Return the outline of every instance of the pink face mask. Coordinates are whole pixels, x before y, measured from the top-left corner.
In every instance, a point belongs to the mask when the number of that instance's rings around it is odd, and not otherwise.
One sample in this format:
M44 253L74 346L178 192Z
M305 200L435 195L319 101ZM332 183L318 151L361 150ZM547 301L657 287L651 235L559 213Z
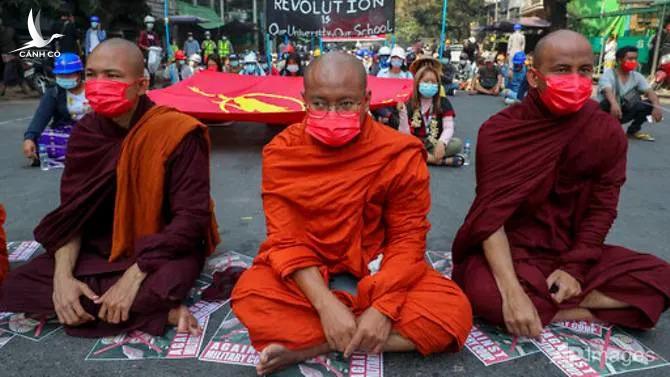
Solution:
M544 76L538 71L533 69L536 75L546 83L546 88L540 94L540 98L550 111L554 114L560 116L571 114L580 110L589 99L592 93L592 86L590 78L576 73L559 75L550 75Z
M112 118L123 114L130 110L134 103L126 97L126 91L132 84L106 79L87 79L85 83L85 95L92 109L97 113L104 116Z
M329 111L324 115L320 112L308 110L306 118L306 132L324 144L333 147L339 147L345 145L358 135L361 131L360 112L347 112L342 115L334 111Z

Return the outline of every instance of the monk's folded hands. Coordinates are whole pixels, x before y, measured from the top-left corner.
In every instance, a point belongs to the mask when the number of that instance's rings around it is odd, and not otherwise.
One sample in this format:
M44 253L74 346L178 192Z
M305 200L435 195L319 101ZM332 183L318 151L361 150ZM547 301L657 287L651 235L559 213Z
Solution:
M392 321L382 313L373 307L371 307L364 311L362 315L357 318L357 328L354 336L344 353L345 358L350 357L353 352L357 350L374 353L378 353L382 352L391 332L392 326Z
M96 318L84 310L80 302L80 296L85 296L91 300L99 298L86 284L76 279L71 275L55 275L54 280L53 301L56 314L60 323L70 326L76 326L93 320Z
M129 317L129 311L136 297L142 283L146 276L139 268L137 264L133 264L111 288L100 297L93 302L101 306L98 316L101 320L109 323L116 324L127 321Z

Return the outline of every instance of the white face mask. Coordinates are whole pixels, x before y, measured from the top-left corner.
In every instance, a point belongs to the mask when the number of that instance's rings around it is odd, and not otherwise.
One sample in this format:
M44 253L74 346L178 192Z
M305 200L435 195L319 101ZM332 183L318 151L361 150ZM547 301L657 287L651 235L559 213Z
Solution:
M299 66L296 64L290 64L286 66L286 69L288 72L295 73L299 71Z
M151 31L153 29L154 25L153 23L148 23L146 24L147 30Z
M193 41L194 37L193 36L189 36L188 39L189 41Z
M99 24L97 23L99 22L91 22L91 27L95 29L96 28L97 28Z

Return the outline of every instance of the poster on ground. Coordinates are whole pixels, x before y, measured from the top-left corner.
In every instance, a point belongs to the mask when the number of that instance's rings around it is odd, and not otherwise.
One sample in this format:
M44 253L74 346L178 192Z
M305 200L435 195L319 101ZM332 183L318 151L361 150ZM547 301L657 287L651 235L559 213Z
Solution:
M486 366L497 364L513 360L539 352L539 350L531 340L527 338L514 336L507 333L504 329L478 321L474 326L469 336L466 341L466 347L471 352Z
M354 353L347 361L341 354L335 353L314 358L276 373L271 376L286 377L297 377L301 376L310 377L383 377L383 356L379 354ZM204 361L253 367L259 362L259 354L253 347L249 339L248 331L235 316L232 311L230 311L211 340L205 347L198 360Z
M642 370L661 367L670 365L665 359L633 337L617 327L593 322L581 321L570 321L555 324L544 329L539 340L533 340L539 349L568 377L601 377Z
M353 38L373 36L395 32L395 0L268 0L266 5L267 25L267 32L273 36L304 37Z
M451 278L452 270L453 268L452 255L450 251L436 251L428 250L426 254L434 269L441 273L443 275L447 277Z
M179 359L196 358L200 351L209 320L209 316L199 317L194 313L203 330L201 336L193 336L188 333L178 333L174 327L169 328L163 336L153 336L140 331L134 331L116 336L99 339L88 354L85 360L94 361L158 359Z
M212 275L216 272L223 271L228 268L233 267L247 268L251 267L253 261L253 257L233 251L226 251L224 252L214 254L207 259L203 273L205 274Z
M24 262L30 260L35 253L39 251L43 251L42 245L35 241L17 241L13 242L7 242L8 258L10 263L19 262Z
M40 315L28 315L24 313L0 312L0 330L7 332L35 341L40 341L59 330L62 327L56 317Z
M16 335L10 332L4 331L5 330L0 330L0 348L4 347L5 345L9 343L10 340L16 336Z

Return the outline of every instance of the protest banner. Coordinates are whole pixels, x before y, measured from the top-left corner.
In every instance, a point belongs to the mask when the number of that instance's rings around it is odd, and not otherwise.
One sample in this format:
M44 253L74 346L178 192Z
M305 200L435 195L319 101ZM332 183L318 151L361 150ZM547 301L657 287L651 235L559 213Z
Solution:
M513 360L539 352L539 349L527 338L514 336L507 333L504 329L477 321L466 341L466 347L486 366L497 364L504 362Z
M0 329L33 341L40 341L58 330L62 327L57 318L43 315L28 315L24 313L0 312Z
M395 32L395 0L268 0L266 4L267 26L267 33L273 36L305 37L350 38L366 37Z
M41 245L35 241L18 241L14 242L7 242L8 258L10 263L17 262L22 262L30 260L35 253L40 250L43 250Z

